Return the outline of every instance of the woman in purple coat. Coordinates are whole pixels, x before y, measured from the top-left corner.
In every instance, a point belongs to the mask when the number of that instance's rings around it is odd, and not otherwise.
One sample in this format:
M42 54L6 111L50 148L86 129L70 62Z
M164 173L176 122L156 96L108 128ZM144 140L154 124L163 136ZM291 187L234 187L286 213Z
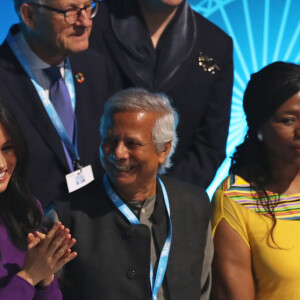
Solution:
M43 217L39 203L29 192L26 182L26 150L24 146L24 141L19 131L16 127L9 113L0 103L0 299L6 300L56 300L62 298L54 273L77 255L74 251L72 254L70 249L76 241L69 235L69 230L60 223L54 224L47 234L43 234L47 225Z

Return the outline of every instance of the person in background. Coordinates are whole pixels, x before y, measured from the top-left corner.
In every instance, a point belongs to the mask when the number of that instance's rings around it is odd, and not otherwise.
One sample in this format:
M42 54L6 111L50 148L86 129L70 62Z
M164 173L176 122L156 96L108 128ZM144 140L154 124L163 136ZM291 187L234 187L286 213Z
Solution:
M300 263L298 259L300 255L300 241L298 237L300 233L300 84L300 66L295 64L282 62L274 62L252 75L244 95L244 108L248 124L248 131L244 142L238 147L233 157L230 175L223 183L216 192L213 201L213 211L212 222L214 238L215 254L213 264L213 278L212 299L224 299L229 300L300 299Z
M20 23L12 26L5 41L0 48L0 92L3 101L18 123L25 137L29 152L29 161L28 176L32 189L33 194L39 199L45 208L52 198L63 197L77 183L66 180L66 176L81 167L87 167L88 173L83 172L86 182L103 175L103 171L98 159L99 117L102 113L104 103L109 96L115 92L117 74L113 72L112 64L102 55L91 50L87 50L92 26L92 18L96 15L98 7L98 1L74 0L50 0L38 1L14 0L15 9L19 17Z
M100 129L101 134L100 159L106 172L103 181L98 180L71 194L66 201L55 201L56 212L59 218L65 225L70 227L77 241L75 250L81 255L63 269L65 288L62 288L64 299L126 299L139 300L156 299L160 300L209 299L210 285L210 267L213 253L211 231L209 223L209 199L204 189L174 179L159 175L171 166L171 156L175 150L177 141L176 128L178 116L165 95L150 93L142 89L133 88L116 93L106 102Z
M45 231L46 224L43 218L39 202L30 193L26 183L26 151L24 147L24 139L5 107L0 104L0 299L21 300L58 300L62 298L54 273L71 260L77 256L76 252L71 253L70 248L75 244L75 239L71 238L68 229L58 222L52 227L46 235L38 231Z
M181 121L178 127L179 144L173 158L173 167L168 170L168 174L181 180L206 188L212 181L218 168L226 156L226 145L230 115L233 78L233 71L232 42L231 38L215 25L193 10L185 0L105 0L99 4L99 13L95 18L90 40L91 48L110 55L118 68L124 88L131 87L141 87L153 92L163 92L171 98L172 104L178 111Z

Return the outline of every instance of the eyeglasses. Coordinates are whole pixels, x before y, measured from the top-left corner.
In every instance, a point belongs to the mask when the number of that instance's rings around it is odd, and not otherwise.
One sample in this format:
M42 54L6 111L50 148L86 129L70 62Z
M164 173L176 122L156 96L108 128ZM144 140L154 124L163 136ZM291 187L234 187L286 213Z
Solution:
M64 16L65 22L70 25L74 24L78 19L81 15L83 10L84 10L88 18L90 19L94 18L97 13L98 9L98 1L91 1L82 8L76 7L64 10L57 9L49 6L33 2L31 2L28 4L35 6L47 9L54 12L65 15Z

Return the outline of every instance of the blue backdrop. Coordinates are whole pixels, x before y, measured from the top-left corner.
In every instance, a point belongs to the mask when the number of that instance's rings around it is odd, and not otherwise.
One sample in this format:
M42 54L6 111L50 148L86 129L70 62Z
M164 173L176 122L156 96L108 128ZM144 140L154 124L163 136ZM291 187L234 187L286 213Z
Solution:
M245 118L242 107L242 98L244 90L251 73L255 72L267 64L277 60L288 61L300 64L300 0L188 0L194 9L219 26L233 38L234 44L234 63L235 67L231 117L228 141L227 146L227 158L219 169L214 180L208 189L210 197L215 189L227 174L230 163L230 158L236 146L243 141L246 128ZM13 9L13 0L0 0L0 18L2 21L0 27L0 44L3 41L11 24L15 23L18 19Z

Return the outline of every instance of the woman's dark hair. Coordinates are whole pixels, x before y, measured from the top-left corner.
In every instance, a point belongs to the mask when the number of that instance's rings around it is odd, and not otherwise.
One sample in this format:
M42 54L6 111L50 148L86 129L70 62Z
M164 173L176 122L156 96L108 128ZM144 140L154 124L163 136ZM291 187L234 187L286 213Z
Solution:
M31 195L26 179L27 152L24 138L12 117L8 111L0 101L0 124L11 140L17 159L17 163L9 183L5 191L0 194L0 222L3 223L7 230L10 238L16 247L22 250L27 250L27 237L28 233L38 229L42 221L42 216L41 209L38 207L37 202Z
M248 125L248 131L244 141L236 150L232 158L232 164L230 169L230 173L239 175L249 182L252 189L257 192L259 203L268 213L273 221L273 225L270 232L274 243L273 232L276 225L276 220L274 210L280 199L280 195L276 194L276 199L272 201L267 193L266 186L271 182L275 182L272 173L272 168L263 142L258 140L257 134L263 126L274 114L283 103L300 91L300 66L295 64L282 62L276 62L267 66L258 72L252 75L245 91L243 103Z

